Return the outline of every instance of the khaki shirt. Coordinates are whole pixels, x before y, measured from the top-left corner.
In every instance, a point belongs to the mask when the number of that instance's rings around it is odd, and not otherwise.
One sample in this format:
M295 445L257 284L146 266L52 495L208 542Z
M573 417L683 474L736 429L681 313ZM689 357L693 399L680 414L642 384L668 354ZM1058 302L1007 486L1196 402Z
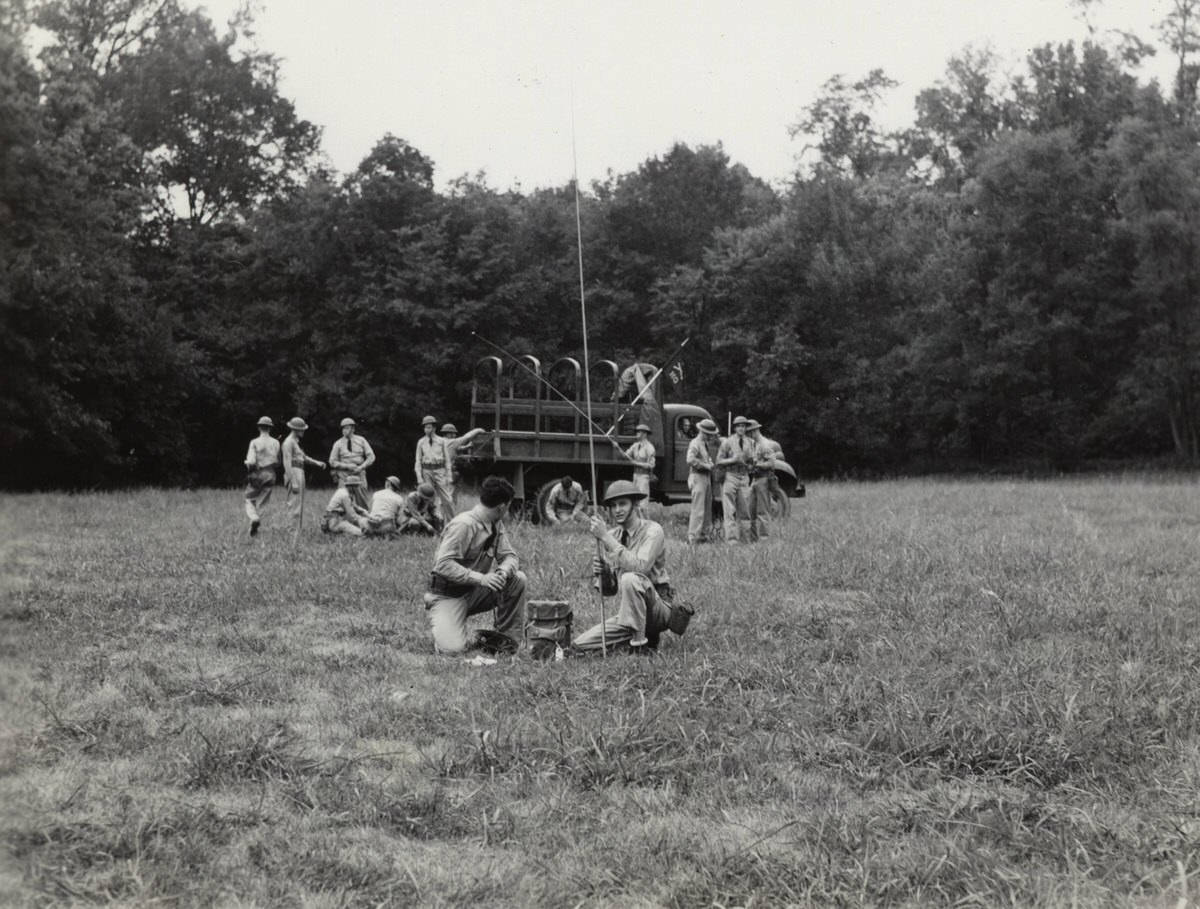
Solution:
M351 472L358 467L369 467L376 459L369 443L362 437L352 433L349 437L343 437L333 444L328 464L335 472L342 483L348 485L359 485L365 482L364 474Z
M710 473L713 467L713 463L706 440L706 436L702 433L691 440L687 449L686 460L690 470L701 473Z
M288 470L292 468L304 468L306 464L319 464L316 460L307 456L300 446L298 437L293 434L289 434L282 444L282 460L284 469Z
M737 456L739 463L725 466L726 472L745 474L755 458L755 445L752 439L740 436L735 433L722 441L717 457L718 461Z
M357 520L359 513L349 492L343 487L339 487L334 493L326 507L326 513L339 516L354 523Z
M432 437L422 437L416 445L415 473L418 479L423 476L423 469L451 469L451 448L446 439L434 433Z
M571 518L574 519L583 509L587 501L587 496L581 484L573 482L569 491L564 491L561 482L555 485L548 496L545 507L546 518L557 518L559 511L571 510Z
M255 469L263 469L272 468L280 464L281 456L281 446L279 441L271 437L260 436L253 439L250 443L245 461L246 465Z
M641 463L634 463L634 472L645 473L652 472L655 455L655 447L648 441L636 441L627 449L626 454L632 462L648 462L650 466L645 466Z
M622 572L634 572L645 576L654 584L670 583L665 561L665 534L660 524L634 516L631 520L632 527L624 544L605 543L605 562ZM619 540L623 528L610 528L610 533Z
M371 505L369 519L381 521L389 520L397 523L404 504L404 497L386 486L372 494Z
M496 534L494 554L499 563L498 567L512 576L519 566L517 554L510 541L503 523L492 524L487 521L485 506L477 505L470 510L454 517L444 529L436 554L433 573L454 584L478 586L492 568L493 560L491 552L485 552L484 547L494 530Z

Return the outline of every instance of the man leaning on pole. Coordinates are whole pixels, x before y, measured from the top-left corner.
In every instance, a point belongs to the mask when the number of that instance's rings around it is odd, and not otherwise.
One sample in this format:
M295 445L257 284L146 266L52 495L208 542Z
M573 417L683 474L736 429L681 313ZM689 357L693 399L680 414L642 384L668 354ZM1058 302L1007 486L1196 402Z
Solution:
M714 463L710 454L709 441L719 433L718 427L713 420L706 418L697 423L698 434L690 441L685 458L689 468L688 484L691 500L687 538L689 544L709 542L712 536L712 497L711 486Z
M305 492L306 483L305 468L308 464L324 469L325 463L306 455L301 447L300 442L308 428L307 423L297 415L287 422L287 426L291 431L282 444L282 455L284 482L287 493L286 506L290 517L294 520L299 520L301 516L301 505Z

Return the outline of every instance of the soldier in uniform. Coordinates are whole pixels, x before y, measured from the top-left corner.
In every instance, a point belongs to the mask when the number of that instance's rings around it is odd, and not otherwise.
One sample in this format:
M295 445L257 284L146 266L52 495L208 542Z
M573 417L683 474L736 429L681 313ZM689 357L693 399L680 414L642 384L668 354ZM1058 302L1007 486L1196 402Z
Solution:
M712 532L712 498L711 483L714 464L709 449L709 440L718 434L718 428L712 419L703 419L696 425L699 431L689 444L686 455L686 460L689 467L688 485L691 501L687 538L689 544L710 542Z
M602 503L609 508L616 527L610 529L599 515L590 518L589 531L602 545L604 553L593 560L593 574L608 578L601 583L604 590L614 590L618 600L618 610L615 616L579 635L572 644L576 652L588 652L627 644L632 653L646 653L657 648L659 635L669 627L671 591L665 560L665 534L659 523L639 517L635 507L646 495L629 481L619 480L609 485Z
M322 516L321 527L322 532L334 534L346 534L352 536L362 536L369 526L367 520L369 514L368 510L356 504L347 487L339 486L334 492Z
M405 501L404 497L400 494L400 479L395 476L388 476L385 481L385 487L373 494L370 511L367 520L368 526L365 535L391 537L398 533Z
M265 415L257 423L259 435L250 442L245 461L247 472L247 485L244 495L245 512L250 521L249 536L255 536L259 530L262 512L270 498L276 479L276 472L281 462L281 447L279 441L272 437L273 421Z
M714 465L724 470L723 497L723 524L726 543L736 543L749 534L748 521L749 470L754 458L754 442L745 437L745 428L748 422L744 416L738 416L733 420L734 434L723 440Z
M458 490L459 472L456 461L457 456L469 454L472 440L478 436L483 434L487 431L481 427L470 430L460 438L455 425L451 423L447 423L442 426L440 435L445 439L449 449L450 467L450 483L451 497L454 510L456 514L459 506Z
M754 443L754 457L750 472L751 483L749 512L750 538L752 542L768 538L772 504L771 482L775 479L776 487L774 443L761 434L761 425L758 421L750 420L746 427L747 434Z
M399 533L404 534L421 534L434 536L441 531L442 523L436 513L434 505L437 493L429 483L421 483L416 490L405 496L404 503L400 518Z
M649 498L651 479L655 465L655 448L649 440L650 427L644 423L639 423L636 427L637 440L624 453L633 466L633 485L644 494L637 502L637 509L640 516L646 517L645 501Z
M366 508L370 505L366 475L366 469L375 462L375 456L369 443L361 436L356 434L356 424L352 418L347 417L341 421L342 438L335 442L329 458L329 463L339 484L349 491L355 503L361 507Z
M559 483L554 486L546 500L543 517L550 526L558 526L564 522L577 520L587 503L588 497L581 484L574 482L572 477L568 475L563 477Z
M418 484L424 482L433 486L438 496L439 508L443 524L447 524L455 515L451 477L452 460L451 451L446 440L436 433L437 426L436 419L432 416L427 416L421 421L424 435L417 443L414 470Z
M297 416L288 421L287 426L291 431L282 444L282 456L284 483L288 493L286 505L289 514L295 521L301 518L301 503L304 495L306 482L305 471L306 464L324 468L325 464L306 455L299 444L308 426L304 420Z
M514 494L513 486L501 477L489 476L482 482L479 503L469 510L453 518L443 530L430 579L430 589L424 596L435 648L438 653L461 653L471 645L465 628L468 616L493 610L495 631L508 638L514 650L520 641L525 613L526 576L519 568L519 560L503 524Z

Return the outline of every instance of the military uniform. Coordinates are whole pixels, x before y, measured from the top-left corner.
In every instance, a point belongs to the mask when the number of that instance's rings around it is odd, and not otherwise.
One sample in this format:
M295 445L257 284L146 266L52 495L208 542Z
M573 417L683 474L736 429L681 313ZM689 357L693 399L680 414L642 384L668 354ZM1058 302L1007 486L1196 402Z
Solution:
M433 486L438 497L439 507L443 521L448 523L455 515L451 474L451 450L446 439L434 433L423 436L417 443L414 469L418 482L428 483ZM422 425L437 424L433 417L426 417Z
M772 503L771 482L775 479L776 487L774 443L761 434L759 423L753 422L748 427L748 435L753 434L751 440L754 444L754 458L750 472L751 484L749 514L750 536L751 541L768 538Z
M723 465L724 477L722 490L724 535L727 543L739 542L743 536L749 537L748 519L749 471L754 459L754 442L743 435L735 433L722 441L716 461L735 459L732 463ZM747 423L745 419L739 417L734 424Z
M281 462L281 447L279 441L266 434L261 434L250 442L244 464L247 469L247 484L244 494L244 506L245 512L250 521L250 534L255 535L261 522L262 512L270 499L276 479L276 474ZM258 427L273 428L273 422L265 416L259 421Z
M399 530L405 499L399 492L399 478L389 477L384 487L373 494L367 521L368 525L367 536L387 536L396 534Z
M716 425L710 420L702 420L699 425L700 430L688 445L686 459L689 469L688 484L691 500L687 538L689 544L710 541L712 533L712 494L711 490L713 463L708 441L717 433Z
M323 466L322 462L307 456L300 446L300 433L308 429L307 424L297 417L287 423L291 431L281 446L284 481L288 494L286 504L289 515L297 521L301 515L301 505L305 491L306 482L305 465Z
M338 487L331 498L322 517L321 526L322 531L335 534L345 534L353 536L362 536L368 526L365 510L355 504L347 487Z
M554 485L546 500L544 511L544 518L553 526L567 520L575 520L582 512L588 500L587 493L579 483L572 482L569 490L564 488L561 482Z
M329 459L329 465L339 485L347 488L356 504L364 508L369 507L369 489L365 469L375 462L375 455L369 443L352 428L351 433L338 440L333 446ZM354 423L348 418L342 422L343 430L348 426L354 428Z
M625 452L628 459L634 463L633 478L633 483L636 489L643 494L643 498L639 500L637 507L638 513L643 517L647 514L645 506L650 494L650 486L656 453L654 446L646 439L640 439L632 444ZM637 432L650 432L650 427L645 424L638 424Z
M432 486L422 483L418 489L406 495L400 518L399 532L406 534L422 534L435 535L441 528L442 522L437 515L434 506L436 494Z

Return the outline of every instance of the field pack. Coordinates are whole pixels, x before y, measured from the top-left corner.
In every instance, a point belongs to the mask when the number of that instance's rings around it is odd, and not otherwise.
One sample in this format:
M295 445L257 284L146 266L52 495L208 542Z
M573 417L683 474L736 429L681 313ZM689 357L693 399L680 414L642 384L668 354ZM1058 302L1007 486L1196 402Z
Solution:
M541 660L553 660L557 647L568 648L572 637L573 612L568 602L564 600L529 600L527 604L527 620L525 628L525 636L531 657Z

